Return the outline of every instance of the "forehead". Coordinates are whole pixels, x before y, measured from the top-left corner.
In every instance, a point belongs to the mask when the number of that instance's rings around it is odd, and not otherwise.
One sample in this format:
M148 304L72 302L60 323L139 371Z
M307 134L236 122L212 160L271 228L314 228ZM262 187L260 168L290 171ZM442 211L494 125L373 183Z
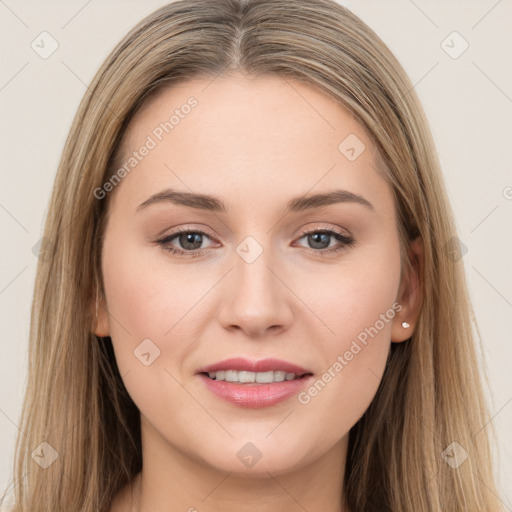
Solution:
M332 186L347 186L353 193L361 193L366 189L371 195L387 185L377 170L379 163L373 142L358 121L339 103L322 91L308 84L276 76L252 78L238 74L228 77L200 78L180 83L159 91L145 103L132 120L124 137L118 164L123 165L143 146L152 147L123 181L122 186L140 202L166 185L221 196L230 195L258 202L259 192L285 201L288 187L291 195Z
M232 76L212 78L198 78L161 89L143 104L130 124L124 139L124 149L135 147L149 134L153 134L154 138L180 142L185 138L190 139L192 125L195 142L205 144L211 140L211 149L219 146L219 153L225 146L218 143L223 142L244 150L250 149L256 151L259 146L267 148L271 137L277 145L287 142L310 140L314 148L328 150L334 134L336 139L344 134L340 130L355 132L361 138L366 138L363 128L343 106L325 93L311 85L282 77L270 75L254 78L237 73ZM324 144L319 148L319 135L323 135ZM166 131L164 126L166 122L171 131Z

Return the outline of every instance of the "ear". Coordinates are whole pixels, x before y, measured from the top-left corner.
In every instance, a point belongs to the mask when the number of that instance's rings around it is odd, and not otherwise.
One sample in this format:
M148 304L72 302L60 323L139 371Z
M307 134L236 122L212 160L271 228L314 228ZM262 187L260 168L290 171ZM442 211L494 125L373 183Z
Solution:
M110 328L109 317L104 298L100 296L97 303L95 297L92 302L93 320L93 331L95 335L99 337L103 337L110 336ZM97 318L96 315L96 310L97 312Z
M398 292L397 301L402 307L393 320L391 336L391 341L397 343L407 340L412 336L421 310L422 300L422 292L424 257L422 240L419 236L410 243L407 251L410 263L410 269L404 273ZM407 322L410 327L403 327L401 322Z

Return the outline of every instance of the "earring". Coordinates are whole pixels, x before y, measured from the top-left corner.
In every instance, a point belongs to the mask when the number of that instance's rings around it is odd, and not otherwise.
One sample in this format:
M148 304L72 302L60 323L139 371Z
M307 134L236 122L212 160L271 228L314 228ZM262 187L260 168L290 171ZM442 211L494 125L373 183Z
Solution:
M409 323L408 323L405 321L404 320L401 324L403 328L408 328L410 327Z

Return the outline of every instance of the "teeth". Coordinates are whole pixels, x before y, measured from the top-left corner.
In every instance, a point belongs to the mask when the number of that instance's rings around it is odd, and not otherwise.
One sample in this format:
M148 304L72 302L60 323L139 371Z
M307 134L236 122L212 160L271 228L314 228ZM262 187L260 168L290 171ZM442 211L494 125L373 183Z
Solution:
M225 371L225 380L228 382L234 382L238 381L238 372L233 370L229 370Z
M294 380L297 376L293 373L289 373L282 371L254 372L248 371L226 370L227 371L208 372L208 376L212 379L217 380L224 380L228 382L251 383L259 383L261 384Z
M256 382L259 383L270 383L274 381L274 373L273 371L269 371L267 372L260 372L256 373Z
M282 371L275 371L274 374L274 381L276 382L280 382L284 381L286 376L286 372ZM293 376L292 378L294 378L294 374L289 374Z
M234 371L234 373L238 373L238 381L242 383L249 383L256 382L256 374L255 372L245 371L240 371L238 372Z

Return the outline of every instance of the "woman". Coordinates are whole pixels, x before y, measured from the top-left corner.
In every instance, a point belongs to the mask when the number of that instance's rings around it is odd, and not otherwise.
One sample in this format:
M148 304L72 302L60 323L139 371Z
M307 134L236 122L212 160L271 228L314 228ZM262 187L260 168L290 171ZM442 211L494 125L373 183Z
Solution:
M39 262L32 315L29 379L20 427L28 436L18 439L15 466L17 510L145 511L176 510L486 511L499 509L484 426L488 417L476 361L469 302L460 258L453 257L454 226L430 132L409 79L385 45L360 19L331 0L195 1L172 2L140 22L118 45L98 71L75 117L59 166L45 229L47 253Z

